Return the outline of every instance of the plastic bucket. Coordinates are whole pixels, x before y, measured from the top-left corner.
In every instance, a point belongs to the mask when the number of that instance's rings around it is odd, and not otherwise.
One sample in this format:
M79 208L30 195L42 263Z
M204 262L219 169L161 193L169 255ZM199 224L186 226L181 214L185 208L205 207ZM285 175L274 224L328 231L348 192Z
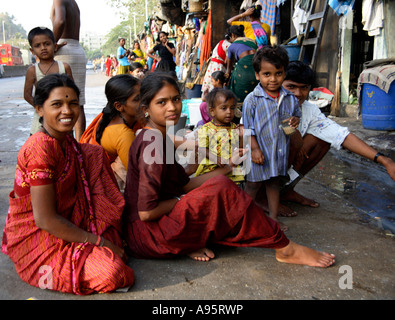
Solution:
M299 60L299 58L301 47L297 45L284 45L283 47L285 48L287 52L289 57L289 61L292 61Z
M186 91L187 99L197 98L201 98L202 94L201 89L202 89L202 85L197 85L195 84L192 89L190 89L186 88Z
M199 121L203 119L202 118L200 110L200 104L202 103L202 99L191 99L189 100L188 101L189 120L189 124L192 124L196 126Z
M287 52L289 57L289 61L298 61L301 49L302 48L298 45L289 44L287 45L283 45ZM309 49L311 48L306 48L305 56L304 57L303 62L307 64L309 64L311 60L311 52Z
M376 130L395 130L395 86L394 83L390 86L390 90L387 93L374 85L368 84L363 84L362 91L362 126L367 129Z

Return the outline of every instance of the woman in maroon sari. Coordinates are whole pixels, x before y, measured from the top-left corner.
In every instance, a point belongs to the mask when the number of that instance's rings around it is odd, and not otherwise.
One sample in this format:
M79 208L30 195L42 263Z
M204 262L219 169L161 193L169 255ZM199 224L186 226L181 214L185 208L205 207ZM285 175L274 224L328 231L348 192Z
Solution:
M78 118L80 107L78 99L79 90L71 79L64 75L53 74L39 80L34 99L36 109L42 120L43 129L30 137L21 149L18 156L14 187L9 197L9 208L2 243L2 251L10 257L21 279L36 287L77 294L89 294L95 292L110 292L119 288L131 286L134 281L134 271L125 264L126 258L121 237L121 217L124 205L124 200L118 188L106 155L102 147L88 144L79 144L72 136L72 130Z
M135 139L130 150L125 195L126 204L124 213L126 238L130 254L139 258L168 258L180 255L188 255L196 260L207 261L214 257L214 253L206 246L211 243L230 246L271 248L276 250L276 259L282 262L322 267L327 267L334 263L334 256L326 253L322 253L297 244L287 239L277 223L266 216L263 210L259 208L249 196L224 175L230 171L236 159L231 160L229 164L207 174L190 179L180 165L174 161L174 146L166 134L166 126L171 122L177 123L182 109L181 97L177 83L170 77L164 74L156 73L145 77L141 87L141 101L140 108L146 120L146 125Z

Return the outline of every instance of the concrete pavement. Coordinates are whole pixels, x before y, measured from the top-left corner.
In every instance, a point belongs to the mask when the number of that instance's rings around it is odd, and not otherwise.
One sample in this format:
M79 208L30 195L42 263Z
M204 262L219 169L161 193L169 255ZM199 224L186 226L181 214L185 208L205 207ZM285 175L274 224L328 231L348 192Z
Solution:
M306 195L319 201L321 206L315 209L292 205L299 213L297 217L281 219L291 228L286 234L291 240L315 249L336 254L336 264L328 269L323 269L278 263L275 259L273 250L253 248L235 248L215 247L216 258L207 263L196 262L184 256L173 260L146 260L130 259L129 264L135 271L136 283L127 293L97 294L84 297L38 289L21 281L15 271L13 264L7 256L0 253L0 299L12 299L23 300L33 297L40 300L178 300L182 299L191 300L288 300L303 299L307 300L372 299L394 300L395 296L395 255L394 238L388 235L373 222L363 217L359 209L351 205L340 196L309 175L298 184L297 190ZM8 204L8 194L12 188L17 152L28 136L32 109L24 104L20 81L0 78L0 87L11 90L6 94L0 92L0 230L3 230ZM86 115L89 123L105 104L104 85L107 77L90 73L87 80L87 98ZM366 163L362 163L369 170L377 170Z

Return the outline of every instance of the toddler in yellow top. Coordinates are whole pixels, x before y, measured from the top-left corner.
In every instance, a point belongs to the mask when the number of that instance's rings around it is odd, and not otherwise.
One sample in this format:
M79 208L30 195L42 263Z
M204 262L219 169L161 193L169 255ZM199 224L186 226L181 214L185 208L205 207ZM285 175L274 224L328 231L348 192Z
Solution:
M212 120L204 125L198 130L199 148L199 166L195 174L197 176L210 172L221 166L229 165L236 151L234 150L242 150L243 140L242 142L243 133L242 127L238 126L232 122L235 114L237 99L233 92L228 89L216 88L207 94L206 100ZM244 182L244 175L240 165L233 169L227 176L237 184Z

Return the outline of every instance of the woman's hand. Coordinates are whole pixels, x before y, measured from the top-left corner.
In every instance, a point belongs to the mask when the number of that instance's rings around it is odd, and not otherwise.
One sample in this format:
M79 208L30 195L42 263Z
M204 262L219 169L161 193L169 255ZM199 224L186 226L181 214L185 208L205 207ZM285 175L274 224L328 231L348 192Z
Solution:
M124 249L119 247L110 241L105 239L104 242L103 246L108 248L114 253L121 257L122 261L123 260L127 258L125 253Z
M244 136L244 131L245 133L244 129L244 125L242 124L238 124L236 127L237 132L238 130L238 134L240 137Z
M242 15L242 17L245 17L250 16L254 13L255 9L256 8L250 8L246 10Z

